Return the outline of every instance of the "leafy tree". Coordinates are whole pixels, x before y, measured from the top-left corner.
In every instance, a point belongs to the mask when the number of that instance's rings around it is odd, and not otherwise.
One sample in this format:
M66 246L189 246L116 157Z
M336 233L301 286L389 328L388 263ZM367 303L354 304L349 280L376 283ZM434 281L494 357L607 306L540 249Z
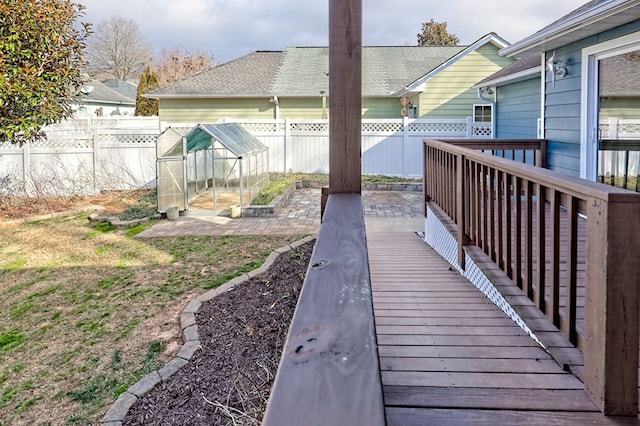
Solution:
M438 45L436 46L449 45L457 45L459 42L459 38L453 34L450 34L447 30L447 22L437 23L432 19L428 22L422 23L422 32L417 35L418 41L418 45L427 46Z
M164 49L161 56L156 62L153 69L158 79L159 86L164 86L202 71L208 70L214 66L214 60L213 56L206 53L194 50L189 50L182 48L176 47L171 49Z
M135 114L137 116L151 116L158 115L158 107L159 103L157 99L151 99L141 96L144 94L159 87L155 74L154 74L148 67L142 75L141 75L137 90L137 94Z
M119 16L112 16L111 18L98 24L93 35L87 40L87 58L89 62L89 72L102 78L113 78L126 80L140 76L144 69L151 63L153 56L152 48L141 35L138 26L133 20Z
M20 144L40 138L39 133L42 127L72 116L73 98L85 81L81 71L84 65L83 52L86 38L90 31L90 24L76 22L84 13L84 6L68 0L0 0L0 140L8 140Z

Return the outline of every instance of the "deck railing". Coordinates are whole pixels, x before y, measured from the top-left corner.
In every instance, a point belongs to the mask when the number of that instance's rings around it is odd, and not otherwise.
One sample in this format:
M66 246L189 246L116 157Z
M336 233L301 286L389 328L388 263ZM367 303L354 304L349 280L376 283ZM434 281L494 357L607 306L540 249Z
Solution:
M636 234L640 220L640 194L564 175L528 164L523 164L477 151L482 150L506 150L510 147L520 147L523 141L505 140L458 142L426 140L424 150L424 187L425 201L437 204L456 224L458 245L458 263L464 268L464 245L477 245L537 306L583 353L585 358L584 375L585 389L603 412L612 415L638 415L638 289L640 241ZM537 158L544 158L544 143L540 141Z
M262 426L309 425L361 425L381 426L385 424L384 410L374 322L372 298L361 196L357 194L335 194L329 196L321 227L291 325Z

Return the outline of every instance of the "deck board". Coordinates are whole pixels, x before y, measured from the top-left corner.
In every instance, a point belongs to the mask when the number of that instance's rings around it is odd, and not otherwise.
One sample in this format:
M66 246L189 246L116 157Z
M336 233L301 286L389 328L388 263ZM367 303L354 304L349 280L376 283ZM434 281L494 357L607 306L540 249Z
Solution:
M413 233L389 232L367 232L367 239L378 349L388 425L492 424L637 424L637 419L604 418L584 392L582 382L565 370L476 288L457 273L449 269L450 265ZM534 321L541 315L533 311L529 314Z

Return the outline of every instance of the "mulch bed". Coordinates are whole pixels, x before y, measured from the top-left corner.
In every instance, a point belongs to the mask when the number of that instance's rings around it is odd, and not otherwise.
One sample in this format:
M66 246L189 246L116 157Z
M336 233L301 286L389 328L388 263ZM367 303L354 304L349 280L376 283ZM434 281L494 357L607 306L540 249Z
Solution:
M203 304L197 312L196 317L202 348L187 365L133 405L124 421L126 425L259 425L266 406L290 323L314 245L312 241L280 256L266 272Z

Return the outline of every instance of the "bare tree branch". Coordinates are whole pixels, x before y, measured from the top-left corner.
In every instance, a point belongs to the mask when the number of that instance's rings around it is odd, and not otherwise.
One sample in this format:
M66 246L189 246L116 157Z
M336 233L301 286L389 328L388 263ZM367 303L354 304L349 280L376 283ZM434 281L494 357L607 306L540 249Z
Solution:
M116 78L124 80L137 79L152 61L153 53L151 46L140 34L138 25L130 19L115 15L99 24L87 43L87 58L89 62L89 72L104 78Z
M196 50L189 50L182 47L176 47L169 49L164 49L160 57L153 66L152 70L156 76L160 86L164 86L202 71L208 70L214 66L214 59L212 55Z

